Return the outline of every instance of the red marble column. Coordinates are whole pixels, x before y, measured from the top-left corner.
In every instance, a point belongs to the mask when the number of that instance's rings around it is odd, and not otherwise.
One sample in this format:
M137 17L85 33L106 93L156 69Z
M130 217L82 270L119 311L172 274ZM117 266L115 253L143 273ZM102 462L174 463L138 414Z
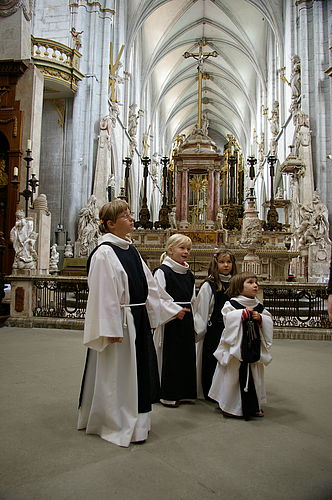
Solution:
M181 200L182 212L181 217L181 221L186 222L188 221L188 169L183 169L182 176L182 185Z
M182 170L181 168L177 168L176 191L176 218L178 222L182 220L182 207L181 203L182 181Z
M208 171L208 182L207 203L207 222L215 221L214 220L214 199L215 185L214 172L213 168L209 168Z

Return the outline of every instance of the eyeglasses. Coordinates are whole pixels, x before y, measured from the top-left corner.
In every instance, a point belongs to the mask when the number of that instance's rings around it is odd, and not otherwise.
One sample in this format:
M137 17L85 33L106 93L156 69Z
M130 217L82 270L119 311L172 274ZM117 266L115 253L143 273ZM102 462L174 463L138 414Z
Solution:
M121 218L122 218L126 220L133 219L134 219L134 213L132 212L124 214L118 217Z

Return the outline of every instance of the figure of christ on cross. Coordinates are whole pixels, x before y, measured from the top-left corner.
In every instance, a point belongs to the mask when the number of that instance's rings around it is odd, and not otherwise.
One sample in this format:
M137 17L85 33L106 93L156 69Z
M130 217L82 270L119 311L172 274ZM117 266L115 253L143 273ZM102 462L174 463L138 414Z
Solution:
M120 103L118 95L119 91L118 87L119 83L124 83L125 78L119 76L119 71L122 65L120 61L124 48L124 45L122 45L118 54L116 58L115 62L113 62L113 44L114 43L110 42L110 52L109 75L109 97L111 102Z
M203 52L203 47L207 45L207 41L203 37L198 43L198 52L186 52L182 55L185 59L192 57L199 62L197 67L198 71L198 109L197 128L200 129L202 128L202 82L203 78L208 80L208 75L202 72L204 61L210 57L217 57L218 55L216 51L210 52Z

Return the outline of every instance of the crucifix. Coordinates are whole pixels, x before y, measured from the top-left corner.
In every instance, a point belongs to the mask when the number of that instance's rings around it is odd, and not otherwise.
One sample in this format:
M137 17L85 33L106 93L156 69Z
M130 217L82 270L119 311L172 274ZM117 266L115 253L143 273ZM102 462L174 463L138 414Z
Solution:
M186 52L183 54L184 58L192 57L199 62L197 67L198 71L198 111L197 128L202 129L202 83L203 79L208 79L209 77L207 73L203 73L202 68L203 70L203 65L204 61L210 57L217 57L218 55L216 51L210 52L203 52L203 48L207 43L206 39L204 38L198 42L198 52Z
M118 95L118 84L123 83L124 79L119 76L119 70L122 65L120 61L124 48L124 45L122 45L114 63L113 58L113 44L114 43L110 42L110 53L109 76L109 97L112 103L113 102L119 103Z

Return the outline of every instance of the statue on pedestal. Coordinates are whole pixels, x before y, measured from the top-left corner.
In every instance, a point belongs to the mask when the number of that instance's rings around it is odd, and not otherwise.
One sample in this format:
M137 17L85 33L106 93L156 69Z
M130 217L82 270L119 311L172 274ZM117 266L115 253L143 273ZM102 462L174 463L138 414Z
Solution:
M10 232L10 240L12 241L15 252L15 256L13 265L13 269L29 269L33 270L36 269L37 261L37 253L35 249L35 246L38 235L37 233L33 231L33 222L32 218L26 217L22 210L17 210L16 215L17 219L15 225Z
M57 250L57 245L55 244L53 244L51 248L50 262L49 267L50 272L56 272L60 269L58 269L59 258L59 254Z
M79 256L87 256L90 250L96 246L98 238L99 232L99 220L97 202L96 196L92 195L89 199L87 205L81 209L79 213L78 232L78 241L80 244Z
M173 207L169 213L169 215L168 213L169 222L171 229L177 229L176 214L176 207Z
M73 251L73 246L70 240L68 241L67 241L65 246L64 249L64 257L67 258L72 258L74 254Z
M298 239L299 249L302 249L309 245L318 244L321 248L325 248L327 244L331 244L329 237L329 232L328 211L326 206L321 202L319 192L314 190L312 204L310 205L300 205L300 216L301 220L299 228L294 232Z

